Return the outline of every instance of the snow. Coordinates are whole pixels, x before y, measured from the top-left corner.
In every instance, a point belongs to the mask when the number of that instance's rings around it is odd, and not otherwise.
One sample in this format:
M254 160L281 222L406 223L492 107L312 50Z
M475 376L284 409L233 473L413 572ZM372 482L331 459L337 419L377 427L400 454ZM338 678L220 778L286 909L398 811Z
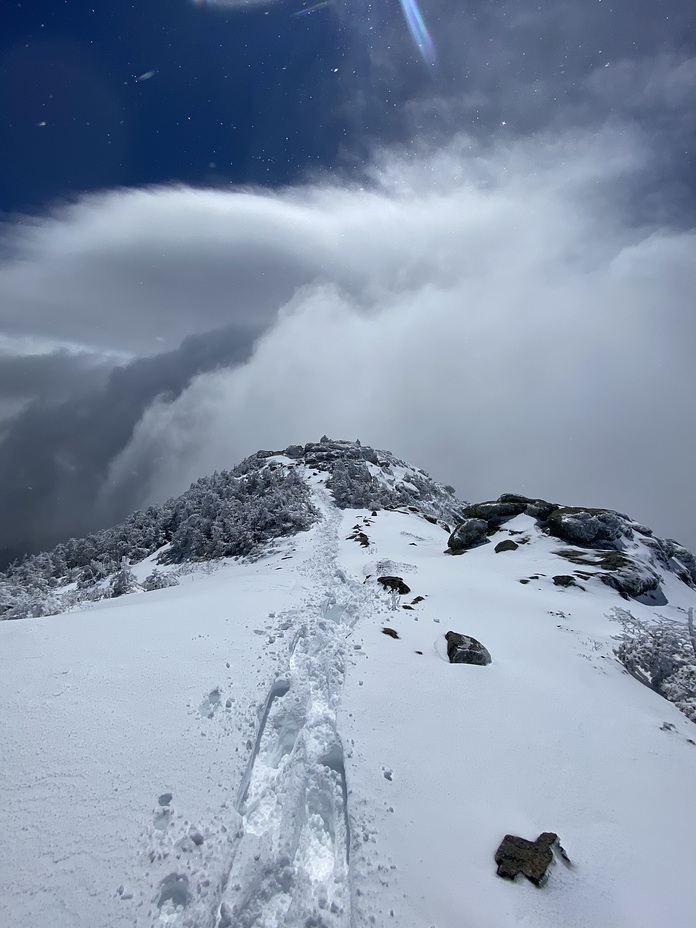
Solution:
M538 928L651 928L655 923L690 928L696 906L693 855L696 729L674 706L628 676L613 654L621 628L607 617L623 601L613 589L589 582L586 590L554 587L556 540L537 536L533 519L522 515L507 523L499 537L530 537L530 543L497 555L489 544L455 557L444 555L448 533L411 512L338 511L332 506L323 474L309 479L322 519L309 531L280 541L270 555L254 563L223 561L218 567L194 569L177 587L128 595L64 615L0 623L0 892L4 924L16 928L126 928L272 928L276 926ZM544 887L497 878L493 854L506 832L533 839L544 830L557 832L573 866L556 863ZM443 635L451 629L480 639L494 657L487 667L448 664ZM694 591L667 575L665 616L694 604ZM379 572L402 576L413 592L401 598L376 584ZM348 539L357 523L370 539L369 548ZM636 617L649 618L651 606L630 603ZM396 629L398 640L381 633L384 625Z

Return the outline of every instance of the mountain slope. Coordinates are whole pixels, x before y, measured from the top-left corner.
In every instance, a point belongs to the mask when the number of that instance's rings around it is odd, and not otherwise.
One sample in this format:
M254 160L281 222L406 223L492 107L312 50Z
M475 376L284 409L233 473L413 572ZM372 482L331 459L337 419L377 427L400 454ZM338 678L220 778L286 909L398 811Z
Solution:
M163 576L178 572L178 587L138 591L168 547L131 566L134 592L85 604L69 614L0 623L0 786L4 799L0 812L0 895L12 928L32 928L49 917L54 928L338 926L544 926L639 928L661 921L675 928L691 926L696 903L690 852L696 820L691 794L696 770L696 730L684 713L629 673L614 654L630 629L676 628L688 637L688 611L696 602L681 562L660 568L660 604L629 596L597 576L558 586L553 577L590 569L556 553L571 543L550 533L539 511L471 512L408 465L371 463L357 445L325 442L319 449L249 458L246 471L292 469L306 490L313 518L309 529L257 546L254 558L159 564ZM493 856L506 832L533 839L544 830L557 833L573 865L554 864L544 887L498 878ZM493 655L488 667L448 663L446 631L475 636ZM456 516L486 523L477 543L451 555ZM338 509L333 493L347 503L363 490L365 470L374 481L368 507ZM573 543L573 551L616 551L597 538ZM398 576L411 590L403 595L377 579ZM637 530L621 544L643 545ZM386 503L382 491L405 501Z

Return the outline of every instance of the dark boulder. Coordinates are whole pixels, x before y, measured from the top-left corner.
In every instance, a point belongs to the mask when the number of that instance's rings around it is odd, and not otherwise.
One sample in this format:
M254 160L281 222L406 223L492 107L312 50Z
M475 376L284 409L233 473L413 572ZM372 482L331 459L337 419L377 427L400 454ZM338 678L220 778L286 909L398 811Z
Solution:
M410 594L411 590L401 577L387 576L383 576L376 579L386 589L393 590L401 595Z
M557 575L552 578L554 585L567 588L568 587L577 585L574 577L570 575Z
M521 495L509 493L504 493L498 498L501 503L520 503L524 504L524 513L542 521L546 520L552 511L558 508L557 503L552 503L540 498L528 498Z
M400 636L396 630L390 627L382 627L382 633L395 639L399 639Z
M558 837L555 833L547 832L541 834L534 842L514 835L505 835L495 854L495 861L498 866L497 874L504 878L514 880L518 873L522 873L536 886L541 885L553 860L552 847L558 842Z
M495 501L488 501L469 505L465 507L464 512L466 518L483 519L490 523L499 523L512 518L525 512L526 502L518 499L499 500Z
M457 526L450 536L448 542L448 546L450 553L457 554L481 543L486 540L488 528L488 523L484 519L476 518L467 518Z
M498 553L516 550L519 546L517 543L510 539L505 540L500 542L495 546L495 552Z
M460 634L450 630L445 636L447 643L447 653L450 663L462 663L483 666L491 663L492 659L490 654L483 644L473 637Z
M609 510L585 509L570 507L562 507L554 510L547 518L546 524L551 534L574 544L592 545L601 542L607 543L617 542L623 535L632 536L632 531L626 519L617 513Z
M489 501L467 505L464 510L464 515L470 518L478 518L485 519L491 527L498 525L516 516L524 513L540 521L544 522L552 512L558 508L557 504L538 498L528 498L522 495L510 493L504 493L495 501Z

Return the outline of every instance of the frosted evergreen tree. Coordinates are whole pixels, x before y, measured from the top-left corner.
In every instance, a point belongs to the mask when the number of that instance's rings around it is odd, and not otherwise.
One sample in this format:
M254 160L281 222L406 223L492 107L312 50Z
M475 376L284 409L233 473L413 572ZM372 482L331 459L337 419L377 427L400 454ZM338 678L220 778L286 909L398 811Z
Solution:
M110 596L114 598L136 591L139 587L134 573L127 558L123 557L119 568L112 578L110 584Z

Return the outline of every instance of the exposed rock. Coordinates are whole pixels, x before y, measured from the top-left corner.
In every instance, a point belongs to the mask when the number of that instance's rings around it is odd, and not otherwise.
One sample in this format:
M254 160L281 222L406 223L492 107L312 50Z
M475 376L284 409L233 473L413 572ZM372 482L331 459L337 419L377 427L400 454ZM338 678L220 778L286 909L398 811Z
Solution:
M616 542L623 535L631 536L632 532L628 520L617 513L612 511L597 509L586 509L571 507L560 507L551 512L546 521L549 531L554 535L572 543L588 545L599 542Z
M498 525L516 516L524 513L540 521L544 522L553 511L557 509L558 505L539 498L528 498L522 495L510 493L504 493L495 501L488 501L465 506L464 513L467 517L485 519L491 527Z
M488 527L487 521L479 518L467 518L457 526L450 536L448 542L448 546L451 553L456 554L461 553L466 550L483 542L486 538Z
M500 502L524 502L524 513L541 521L545 521L551 513L558 507L556 503L552 503L540 498L528 498L520 495L504 493L499 498Z
M516 550L519 546L517 543L510 539L506 539L498 543L495 547L495 552L498 553Z
M630 562L627 556L621 552L614 549L606 550L561 548L554 551L554 554L579 565L594 567L609 571L618 571L627 566Z
M507 500L489 501L469 505L464 508L464 513L466 517L474 519L481 519L485 520L489 523L499 523L521 514L525 512L526 502L516 498Z
M631 562L622 570L612 574L601 574L599 579L607 585L615 589L625 598L632 598L649 605L666 605L668 601L663 592L660 585L661 577L656 573L644 565L638 565Z
M504 878L514 880L518 873L523 873L534 885L539 886L543 882L549 866L553 860L552 846L558 841L558 837L555 833L544 832L534 842L514 835L505 835L495 854L495 861L498 865L497 874Z
M676 571L682 580L691 586L696 586L696 559L693 554L681 545L671 540L667 540L664 544L671 562L670 567L676 566Z
M576 581L574 577L570 575L557 575L552 578L553 582L556 586L564 587L577 586Z
M399 639L399 634L395 629L388 627L382 627L382 633L391 637L395 639Z
M483 666L491 663L492 659L490 654L483 644L473 637L460 634L450 630L445 636L447 643L447 652L450 663L462 663Z
M556 555L577 564L596 568L602 572L595 574L602 582L618 591L625 598L633 598L651 605L665 605L667 601L660 587L661 577L654 569L641 561L636 560L618 550L584 549L569 548L553 551Z
M378 582L383 585L385 589L390 589L402 595L409 594L411 590L402 578L394 576L384 576L376 578Z

